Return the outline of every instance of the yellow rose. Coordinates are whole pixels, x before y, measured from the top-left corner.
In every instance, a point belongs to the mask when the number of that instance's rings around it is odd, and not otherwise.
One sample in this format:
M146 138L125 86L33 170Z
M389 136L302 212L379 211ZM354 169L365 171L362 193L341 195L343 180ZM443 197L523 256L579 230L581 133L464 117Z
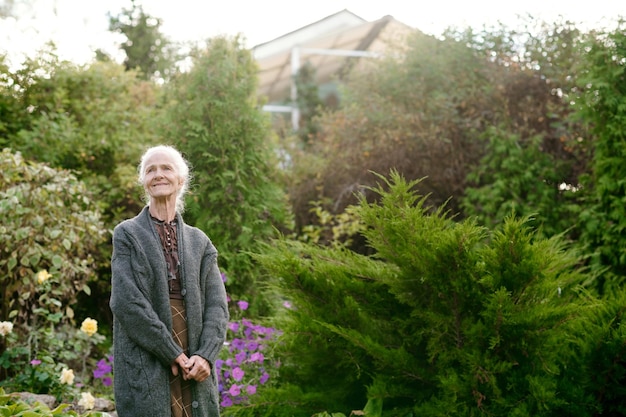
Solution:
M52 275L46 270L42 270L38 272L36 276L38 284L42 284L49 279Z
M81 393L81 398L78 402L78 405L81 407L85 410L90 410L94 408L95 406L95 399L92 395L91 393L87 392L85 393Z
M73 383L75 377L74 374L73 370L66 368L64 368L61 373L60 379L60 383L70 385Z
M88 317L82 323L80 330L85 333L89 336L91 336L97 332L98 328L98 326L97 321Z

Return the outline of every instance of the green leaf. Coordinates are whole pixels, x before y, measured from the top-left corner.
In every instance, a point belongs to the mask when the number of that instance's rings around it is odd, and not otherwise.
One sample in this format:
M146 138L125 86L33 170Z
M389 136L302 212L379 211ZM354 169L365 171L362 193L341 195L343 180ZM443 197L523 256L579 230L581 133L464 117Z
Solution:
M61 307L62 305L61 301L58 300L54 298L50 298L50 303L51 303L58 307Z
M17 260L15 257L11 257L8 261L7 267L9 272L17 265Z
M59 255L54 255L52 259L52 261L53 265L57 268L59 268L62 266L63 262L63 260L61 256Z
M71 405L67 404L61 404L58 406L53 410L52 409L52 414L53 416L62 415L63 411L69 407Z
M57 229L53 229L55 230L51 230L49 233L51 239L55 239L59 237L62 233L62 231Z
M30 261L30 265L34 268L38 265L41 258L41 254L39 253L37 253L33 255L32 254L29 260Z
M50 314L47 319L54 323L59 323L60 321L63 317L63 313L56 313L54 314Z
M46 414L42 414L36 411L32 411L28 410L30 411L24 411L24 412L17 415L17 416L26 417L40 417Z
M363 410L366 416L371 417L382 417L383 401L381 398L373 398L369 399L366 405Z
M64 239L62 243L64 247L66 250L70 250L71 248L71 243L68 239Z

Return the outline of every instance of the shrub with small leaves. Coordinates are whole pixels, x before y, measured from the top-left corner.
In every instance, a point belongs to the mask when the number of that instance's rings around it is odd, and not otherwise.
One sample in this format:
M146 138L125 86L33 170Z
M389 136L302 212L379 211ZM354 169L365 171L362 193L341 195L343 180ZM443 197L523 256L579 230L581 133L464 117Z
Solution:
M52 169L48 165L26 161L20 154L4 149L0 154L0 215L3 220L0 231L0 319L11 326L9 337L0 338L0 380L15 387L36 388L35 391L55 392L54 375L60 371L59 367L65 364L83 374L92 346L104 341L104 336L96 334L98 324L90 319L84 321L82 332L76 324L72 306L76 301L79 292L91 293L87 283L97 267L92 256L105 239L106 231L98 208L85 184L69 171ZM42 361L36 368L32 361ZM24 373L24 368L33 371ZM2 329L8 330L6 323Z
M0 216L3 220L0 228L0 319L9 319L20 329L30 333L31 328L50 323L41 323L41 320L56 323L63 320L72 321L74 313L70 306L75 302L77 293L81 291L90 292L86 282L93 275L96 266L92 255L105 238L106 232L99 210L86 186L68 171L53 169L44 164L27 162L20 154L4 149L0 155Z

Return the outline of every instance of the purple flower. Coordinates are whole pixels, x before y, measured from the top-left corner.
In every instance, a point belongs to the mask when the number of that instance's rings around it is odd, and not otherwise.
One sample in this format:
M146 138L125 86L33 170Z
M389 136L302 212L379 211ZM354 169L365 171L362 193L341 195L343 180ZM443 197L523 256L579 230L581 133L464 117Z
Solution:
M240 351L240 352L236 354L235 358L238 364L241 364L247 357L247 353L244 351Z
M224 284L225 282L226 284L227 278L226 274L222 272L221 274L221 278Z
M259 381L261 384L265 384L269 378L271 376L266 372L264 372L261 376L259 380Z
M233 339L232 343L232 347L235 349L240 350L244 350L245 348L245 341L239 338L235 338L237 339Z
M265 371L264 364L265 357L262 351L271 340L282 332L270 327L266 327L256 324L244 317L228 323L228 329L233 337L224 345L229 347L223 351L227 354L214 362L218 378L218 391L221 395L221 407L228 407L238 404L246 404L249 400L249 396L257 393L259 382L252 385L242 384L243 379L259 381L263 385L269 380L270 374ZM236 302L237 307L245 312L249 307L249 301L241 300Z
M263 363L264 359L264 355L260 352L256 352L251 355L250 359L252 362L256 362Z
M291 309L292 307L291 303L289 301L285 301L283 304L284 307L288 309Z
M112 371L112 366L107 363L106 360L102 359L97 363L96 368L93 372L94 379L95 378L101 378Z
M233 405L232 399L227 395L224 395L224 396L220 405L223 407L229 407Z
M228 391L229 394L234 397L238 396L241 392L240 388L237 384L233 384Z
M102 377L102 382L104 386L108 386L107 387L112 385L112 378L108 377L104 377L103 379Z
M42 363L42 361L38 359L34 359L30 361L30 363L32 366L36 366Z
M232 375L234 380L237 381L241 381L245 373L240 367L237 367L232 370ZM232 395L236 395L238 394L234 394Z

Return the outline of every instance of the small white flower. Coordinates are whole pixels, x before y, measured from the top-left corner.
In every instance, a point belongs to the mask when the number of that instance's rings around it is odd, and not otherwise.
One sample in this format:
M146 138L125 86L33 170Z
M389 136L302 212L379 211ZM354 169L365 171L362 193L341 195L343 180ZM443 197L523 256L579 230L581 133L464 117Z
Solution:
M90 392L84 392L82 393L81 394L81 398L78 402L79 406L86 410L90 410L94 408L95 406L95 399Z
M59 379L62 384L64 384L71 385L73 382L75 377L74 373L72 369L64 368L61 373L61 375Z
M11 333L12 333L13 327L13 323L7 321L3 321L1 322L0 323L0 335L5 336Z

